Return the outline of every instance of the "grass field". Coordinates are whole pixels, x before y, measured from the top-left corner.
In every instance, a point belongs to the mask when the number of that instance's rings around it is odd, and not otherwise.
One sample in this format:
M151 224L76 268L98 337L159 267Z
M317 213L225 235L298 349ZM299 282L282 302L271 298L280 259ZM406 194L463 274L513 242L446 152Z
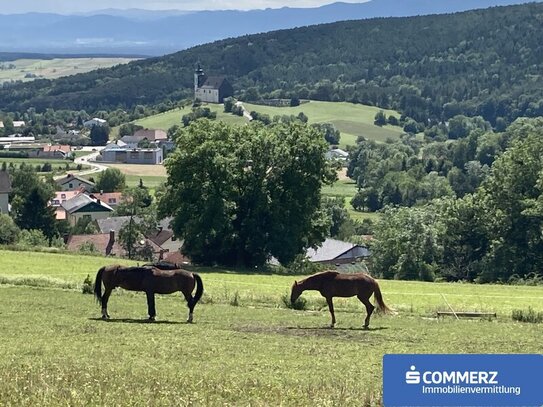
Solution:
M541 326L512 322L511 310L516 308L543 310L543 287L484 286L390 281L380 281L385 302L398 311L394 316L374 316L370 330L361 330L361 306L356 299L338 299L336 303L338 324L336 329L326 328L329 318L324 301L314 293L303 293L309 304L310 311L292 311L283 307L281 298L289 289L295 277L272 275L252 275L213 269L199 269L206 289L203 300L195 309L195 325L185 324L186 308L178 295L157 297L158 323L145 323L146 308L144 295L119 290L111 296L109 309L112 319L109 323L99 320L99 308L90 295L83 295L77 288L87 273L93 276L98 268L115 260L82 256L0 251L3 268L0 274L0 344L0 400L2 405L148 405L153 406L186 405L343 405L381 405L382 355L389 353L542 353ZM432 318L436 309L446 309L441 292L455 309L495 311L499 314L496 320L461 320Z
M245 108L249 111L255 111L273 116L278 115L296 115L302 112L309 118L309 123L315 123L328 122L333 123L341 133L340 146L356 145L356 140L358 136L363 136L366 138L378 141L384 141L388 138L397 138L404 132L400 127L390 126L386 126L380 127L373 124L376 113L383 109L375 107L345 102L330 102L312 101L296 107L274 107L255 105L244 103ZM390 110L384 110L386 115L394 115L399 119L400 113Z
M191 109L189 106L183 109L180 108L171 110L166 112L151 116L135 121L135 123L146 128L151 128L167 130L174 125L182 125L181 120L183 115L190 113ZM224 108L222 104L206 104L205 107L207 107L213 112L217 112L217 119L232 124L241 124L246 123L246 120L239 116L233 115L228 113L224 113Z
M127 63L135 59L125 58L70 58L62 59L57 59L46 60L32 59L22 59L0 63L1 66L7 67L12 64L16 67L9 69L0 69L0 83L13 80L30 81L39 78L53 79L65 76L88 72L100 68L107 68L115 65Z
M2 157L0 160L0 164L3 162L16 164L19 165L23 163L35 166L36 165L42 165L49 162L52 166L64 166L66 163L73 164L73 162L69 160L57 159L32 158L20 158Z
M272 117L276 115L296 115L301 112L307 115L310 123L331 122L341 131L340 145L344 147L348 145L355 145L357 137L361 136L378 141L384 141L388 138L397 138L404 132L400 127L388 126L380 127L373 124L375 114L381 109L374 107L344 102L328 102L312 101L296 107L271 107L244 103L245 108L250 111L268 114ZM188 107L184 109L177 109L138 120L135 123L148 128L157 128L167 130L172 126L181 124L181 117L190 111ZM239 116L223 113L223 104L210 104L205 106L217 113L217 119L233 124L241 124L247 121ZM384 110L387 115L392 114L399 118L399 113L389 110Z

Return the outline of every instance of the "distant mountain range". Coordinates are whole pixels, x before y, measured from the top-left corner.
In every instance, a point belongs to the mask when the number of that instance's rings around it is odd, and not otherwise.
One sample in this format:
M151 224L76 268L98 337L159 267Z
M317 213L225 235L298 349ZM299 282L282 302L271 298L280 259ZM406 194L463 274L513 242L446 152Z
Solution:
M93 13L74 15L64 15L48 13L35 13L0 15L0 51L9 52L69 53L130 54L161 55L217 40L251 34L331 22L379 17L397 17L458 12L472 9L526 3L527 1L515 0L371 0L363 3L335 3L315 8L288 8L242 11L235 10L190 12L177 10L153 11L134 9L124 10L108 9Z

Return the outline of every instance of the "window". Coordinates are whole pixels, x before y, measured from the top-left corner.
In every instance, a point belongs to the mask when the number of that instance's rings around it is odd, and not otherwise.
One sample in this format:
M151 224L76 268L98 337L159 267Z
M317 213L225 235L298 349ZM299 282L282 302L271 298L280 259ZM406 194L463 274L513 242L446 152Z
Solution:
M108 203L113 204L117 203L116 202L116 198L109 198L108 201Z
M71 190L73 188L73 184L71 183L70 182L68 186Z

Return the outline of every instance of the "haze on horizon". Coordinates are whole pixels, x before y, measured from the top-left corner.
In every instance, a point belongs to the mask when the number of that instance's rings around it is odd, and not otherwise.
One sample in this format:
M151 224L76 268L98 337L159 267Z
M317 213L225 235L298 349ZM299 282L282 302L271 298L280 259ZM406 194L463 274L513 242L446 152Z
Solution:
M289 7L294 8L317 7L332 3L335 0L215 0L160 0L156 1L142 0L82 0L78 1L70 0L19 0L2 5L1 14L9 14L33 12L42 12L64 14L83 13L112 8L117 9L129 9L133 8L151 10L185 10L189 11L210 10L224 10L229 9L244 10ZM363 3L372 0L340 0L346 3Z

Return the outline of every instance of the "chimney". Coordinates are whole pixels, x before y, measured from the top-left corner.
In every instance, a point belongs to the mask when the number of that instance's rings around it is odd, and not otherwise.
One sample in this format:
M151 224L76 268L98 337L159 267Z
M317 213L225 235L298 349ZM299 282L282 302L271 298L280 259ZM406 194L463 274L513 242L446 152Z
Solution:
M110 235L108 243L105 249L105 253L108 257L111 253L112 252L115 240L115 232L114 230L110 230L109 235Z

